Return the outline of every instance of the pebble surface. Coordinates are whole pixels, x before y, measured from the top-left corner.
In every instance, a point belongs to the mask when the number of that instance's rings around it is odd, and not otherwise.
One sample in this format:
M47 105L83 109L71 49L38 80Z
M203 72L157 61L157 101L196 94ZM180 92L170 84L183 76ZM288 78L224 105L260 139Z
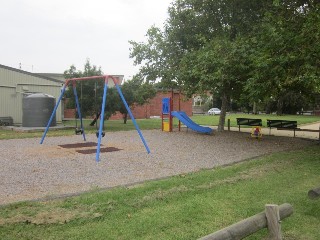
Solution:
M107 133L102 140L103 147L115 147L121 149L120 151L100 153L100 162L95 162L95 154L82 154L75 151L81 149L91 149L96 147L66 149L58 146L64 144L83 143L82 136L47 137L42 145L39 138L0 140L0 205L16 202L82 192L98 188L104 188L137 183L142 181L156 179L211 168L222 165L230 164L274 152L296 149L300 149L313 143L309 141L297 138L266 136L260 140L252 139L248 133L232 132L225 131L220 133L216 132L212 135L206 135L184 130L183 131L169 133L158 130L151 130L143 131L143 135L152 153L148 154L137 132L129 131ZM96 135L87 135L87 142L97 142Z

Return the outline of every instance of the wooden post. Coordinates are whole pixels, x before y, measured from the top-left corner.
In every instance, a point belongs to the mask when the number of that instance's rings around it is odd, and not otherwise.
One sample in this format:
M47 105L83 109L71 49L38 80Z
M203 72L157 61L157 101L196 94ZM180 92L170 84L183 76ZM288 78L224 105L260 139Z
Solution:
M269 234L268 238L272 240L280 240L282 239L280 221L279 206L277 205L272 204L269 204L265 205L265 210L267 221L267 226Z
M228 131L230 131L230 119L228 119ZM319 139L320 139L320 138L319 137Z
M311 189L308 193L309 198L312 199L316 199L320 198L320 186L319 188Z
M268 226L266 215L265 211L260 213L227 227L216 232L208 235L204 237L200 238L200 240L227 240L242 239ZM286 203L279 206L279 214L281 220L289 216L293 213L293 209L291 205Z

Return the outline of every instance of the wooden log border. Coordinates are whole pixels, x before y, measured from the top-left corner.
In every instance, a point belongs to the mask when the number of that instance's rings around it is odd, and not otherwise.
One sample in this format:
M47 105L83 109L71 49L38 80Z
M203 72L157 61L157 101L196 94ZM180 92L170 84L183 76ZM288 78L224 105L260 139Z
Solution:
M264 228L268 228L270 237L273 233L278 237L273 239L281 239L281 233L279 237L280 221L288 217L293 213L293 208L289 203L285 203L279 206L266 204L267 210L271 206L272 210L270 211L274 213L267 214L273 216L268 219L265 211L243 220L227 227L214 233L208 235L204 237L200 238L200 240L227 240L242 239ZM278 208L278 213L275 213L273 209ZM277 214L279 214L280 220L278 219ZM268 223L269 220L273 223Z

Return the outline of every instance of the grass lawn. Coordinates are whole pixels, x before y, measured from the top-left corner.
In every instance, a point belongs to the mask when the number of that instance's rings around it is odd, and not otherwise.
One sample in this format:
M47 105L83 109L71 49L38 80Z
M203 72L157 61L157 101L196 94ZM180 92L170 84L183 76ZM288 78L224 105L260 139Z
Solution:
M0 208L0 239L128 239L196 239L260 212L264 210L265 204L271 203L276 204L289 203L293 205L294 214L282 222L282 231L285 239L320 239L320 200L309 200L307 196L308 190L320 186L320 151L319 144L302 150L278 153L230 166L217 168L173 177L157 181L151 181L136 186L115 188L107 191L95 191L71 198L41 202L29 202L13 204ZM247 239L261 239L266 237L266 230L262 230Z
M135 126L131 120L128 120L127 124L123 124L123 120L110 120L105 122L105 126L104 131L106 132L125 131L134 130ZM0 139L10 139L21 138L40 137L43 135L43 131L29 133L27 132L19 132L11 131L0 129ZM156 129L161 129L161 119L136 119L138 125L141 130ZM70 129L66 130L49 130L46 136L66 136L75 134L74 129ZM96 133L97 130L95 126L90 126L91 120L85 120L83 121L85 133ZM75 126L75 120L71 120L69 121L64 121L63 124L67 126ZM80 125L78 120L78 127Z
M266 126L266 119L273 119L294 120L298 120L298 125L311 123L320 121L320 117L318 116L287 115L286 116L266 115L259 115L237 114L231 114L226 116L226 119L230 118L232 128L233 127L237 127L236 122L236 117L255 118L261 118L264 126ZM123 124L123 120L109 120L105 122L105 132L114 131L123 131L134 130L135 126L131 120L128 120L127 124ZM32 133L11 131L0 129L0 139L30 138L31 137L41 137L44 132L38 132ZM156 129L161 129L161 119L136 119L138 125L141 130ZM205 115L203 116L195 116L191 117L193 121L201 125L217 126L219 121L219 116L211 116ZM61 130L55 131L49 130L47 136L53 136L74 135L74 129L67 130ZM89 125L92 120L84 120L84 127L86 133L96 133L96 127L94 126L92 127ZM73 120L63 122L67 126L75 126L75 120ZM174 118L174 127L177 128L178 124L178 120ZM225 125L227 127L227 120ZM78 125L79 127L79 120Z

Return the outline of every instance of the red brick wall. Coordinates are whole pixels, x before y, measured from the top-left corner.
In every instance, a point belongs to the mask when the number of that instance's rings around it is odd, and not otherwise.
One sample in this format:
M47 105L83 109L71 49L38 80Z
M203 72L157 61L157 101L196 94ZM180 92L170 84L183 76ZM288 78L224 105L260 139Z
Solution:
M166 97L172 97L172 93L170 92L158 92L156 96L150 102L150 116L161 116L162 108L162 99ZM187 115L192 116L192 99L186 100L184 100L184 96L182 93L180 96L180 111L184 111ZM173 93L173 107L172 111L178 111L179 109L179 94L180 93L177 92Z
M149 101L150 102L141 106L135 106L131 109L133 116L137 119L147 119L151 117L149 116L160 116L161 118L162 108L162 98L167 97L172 97L172 92L161 92L159 91L154 98ZM187 116L192 116L192 99L186 100L184 100L184 96L182 93L180 96L180 110L186 112ZM179 109L179 92L174 92L173 95L173 111L178 111ZM64 112L64 117L67 118L74 118L74 109L65 109ZM118 120L123 118L122 114L118 112L109 119L114 120Z
M64 109L64 118L75 118L75 109Z

